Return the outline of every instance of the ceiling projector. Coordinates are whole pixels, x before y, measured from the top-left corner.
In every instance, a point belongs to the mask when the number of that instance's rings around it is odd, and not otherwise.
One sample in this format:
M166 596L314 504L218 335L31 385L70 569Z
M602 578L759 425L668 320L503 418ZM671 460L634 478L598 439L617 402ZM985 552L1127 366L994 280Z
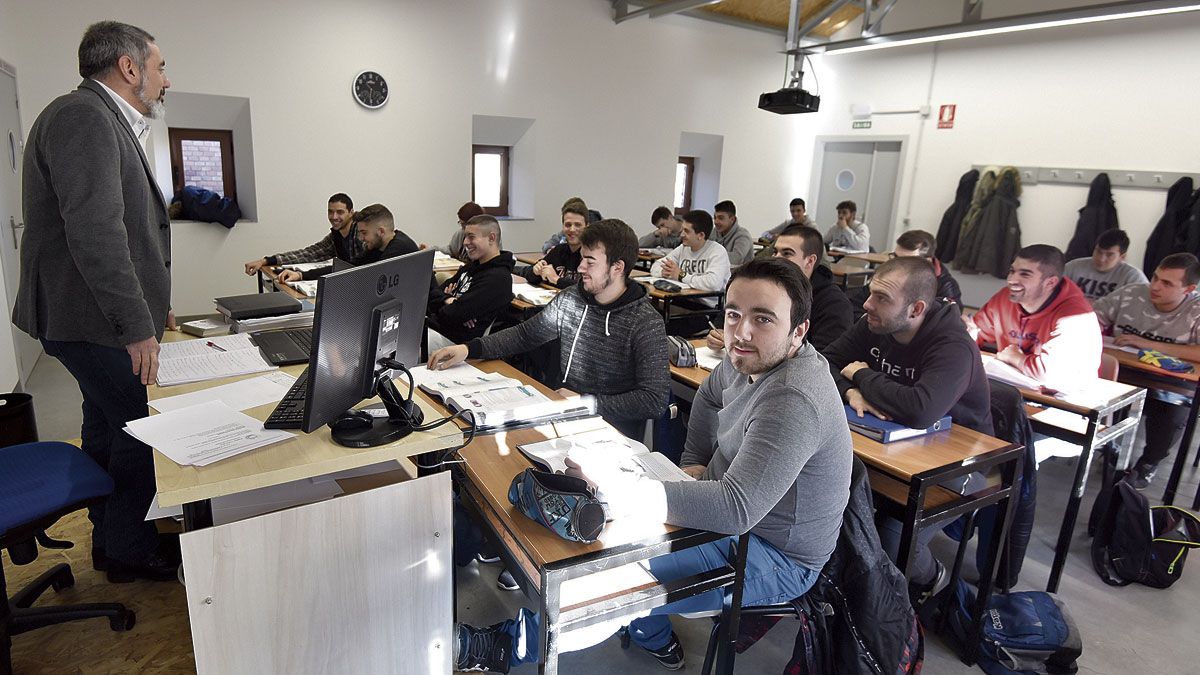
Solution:
M758 108L779 114L813 113L819 111L820 97L800 88L784 88L777 91L760 94Z

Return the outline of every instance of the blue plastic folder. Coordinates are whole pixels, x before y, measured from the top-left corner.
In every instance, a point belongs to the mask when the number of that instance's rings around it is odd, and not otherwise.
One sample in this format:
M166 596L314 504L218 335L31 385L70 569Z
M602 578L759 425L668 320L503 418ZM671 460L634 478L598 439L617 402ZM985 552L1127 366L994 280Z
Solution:
M912 438L936 432L949 430L952 426L952 418L948 416L943 417L930 427L926 429L922 429L907 427L897 423L883 420L869 413L860 418L857 412L849 405L844 405L847 420L852 431L885 444L893 442Z

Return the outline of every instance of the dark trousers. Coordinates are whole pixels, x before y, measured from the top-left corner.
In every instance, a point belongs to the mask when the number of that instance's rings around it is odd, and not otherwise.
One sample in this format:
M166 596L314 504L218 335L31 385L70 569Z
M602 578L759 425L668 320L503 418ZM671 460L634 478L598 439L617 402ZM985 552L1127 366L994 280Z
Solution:
M136 565L156 551L158 542L157 531L153 524L144 520L156 491L151 448L122 430L129 421L148 416L146 388L132 371L130 355L125 350L84 342L60 342L42 339L45 351L59 360L78 382L83 398L82 450L108 472L115 484L113 492L102 505L89 509L89 518L93 525L93 546L104 548L107 557Z
M1190 408L1186 400L1177 406L1158 399L1149 394L1146 399L1143 414L1145 418L1145 446L1138 463L1156 465L1171 454L1172 449L1177 445L1186 422Z

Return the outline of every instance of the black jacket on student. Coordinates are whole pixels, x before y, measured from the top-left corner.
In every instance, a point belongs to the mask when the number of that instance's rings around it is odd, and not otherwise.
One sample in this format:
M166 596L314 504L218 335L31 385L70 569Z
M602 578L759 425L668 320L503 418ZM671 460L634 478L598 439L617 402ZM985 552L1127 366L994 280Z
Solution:
M850 301L844 292L834 284L831 270L827 266L819 265L814 268L811 280L812 286L812 302L808 340L820 352L824 353L825 348L849 330L853 322L853 308Z
M561 289L569 287L577 283L580 278L578 268L582 259L581 249L572 251L568 243L561 243L552 248L543 258L559 275L559 280L555 285ZM541 277L533 273L533 268L531 266L523 270L522 276L533 285L538 285L545 282Z
M878 335L870 331L865 317L859 320L852 329L822 352L829 362L836 383L843 396L848 389L857 388L868 402L901 424L916 428L927 428L948 413L955 423L989 435L993 433L989 387L977 345L970 337L955 306L934 302L912 341L907 345L898 343L891 335ZM854 361L864 361L869 367L856 372L852 381L842 376L840 370Z
M400 230L395 230L394 236L385 247L364 252L357 260L353 261L354 266L373 263L382 260L415 252L420 249L413 240ZM302 279L307 280L317 279L333 271L331 265L302 272Z
M481 336L496 317L508 306L512 299L512 271L516 262L510 251L501 251L497 256L484 263L471 261L459 268L458 272L441 285L431 289L428 308L428 326L450 340L460 344ZM446 304L448 298L454 298L454 302Z

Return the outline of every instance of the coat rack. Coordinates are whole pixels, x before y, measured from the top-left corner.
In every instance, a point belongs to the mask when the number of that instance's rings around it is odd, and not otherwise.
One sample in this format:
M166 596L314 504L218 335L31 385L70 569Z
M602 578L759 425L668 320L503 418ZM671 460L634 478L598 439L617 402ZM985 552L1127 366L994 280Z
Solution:
M1041 183L1058 184L1089 185L1098 173L1107 173L1114 189L1121 188L1167 189L1183 176L1191 176L1196 183L1200 185L1200 173L1134 170L1094 169L1073 168L1060 166L1039 167L1017 165L1022 185L1032 185ZM972 168L977 169L982 173L986 168L1005 165L987 164L973 164Z

